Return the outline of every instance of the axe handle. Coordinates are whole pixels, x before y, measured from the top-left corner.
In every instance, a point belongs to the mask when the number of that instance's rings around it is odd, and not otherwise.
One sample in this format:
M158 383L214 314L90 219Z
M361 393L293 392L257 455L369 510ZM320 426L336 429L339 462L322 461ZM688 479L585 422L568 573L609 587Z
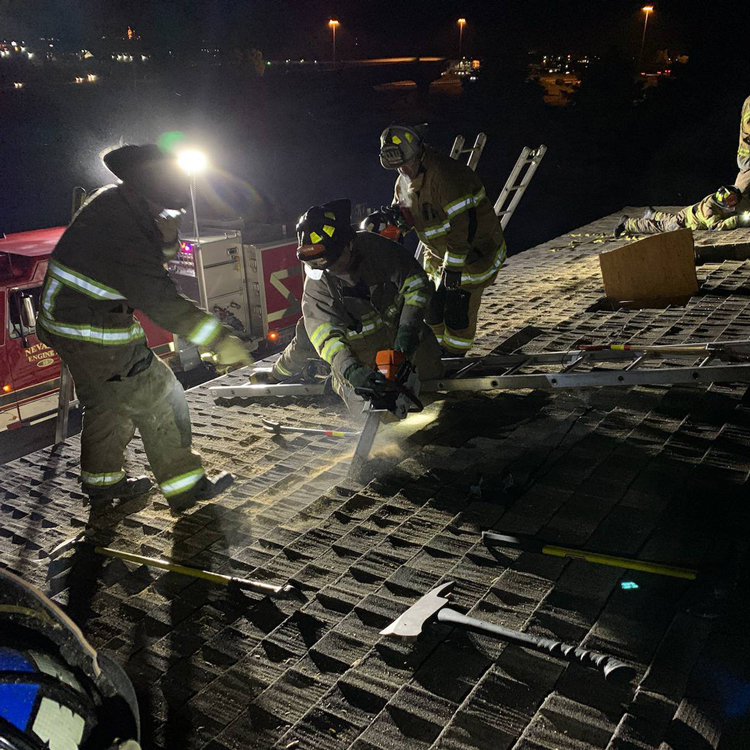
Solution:
M554 656L580 662L585 666L600 669L609 681L624 684L630 681L635 674L635 670L627 664L611 656L574 645L548 638L541 637L496 625L464 615L449 608L443 608L436 614L439 621L455 625L504 639L509 642L546 652Z

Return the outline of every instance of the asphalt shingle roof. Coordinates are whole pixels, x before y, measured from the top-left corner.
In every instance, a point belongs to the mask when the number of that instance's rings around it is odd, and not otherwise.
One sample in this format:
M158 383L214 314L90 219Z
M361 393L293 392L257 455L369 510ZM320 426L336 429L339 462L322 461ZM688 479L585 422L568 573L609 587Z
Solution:
M144 720L144 747L219 750L254 748L599 750L742 748L748 745L747 602L727 582L746 579L747 475L750 470L750 398L746 384L547 392L525 391L455 394L431 401L424 412L401 423L376 445L377 476L363 486L346 477L354 441L322 437L272 437L260 428L261 416L307 426L355 425L335 398L282 400L230 406L214 405L204 385L189 392L195 442L211 470L230 469L238 478L230 493L175 520L157 493L90 517L77 483L79 439L14 460L0 471L0 560L65 604L96 647L110 650L136 684ZM659 310L606 310L596 254L613 243L614 215L511 258L484 302L475 354L523 345L527 351L563 350L582 341L660 343L750 338L750 262L741 260L750 245L750 230L699 235L713 262L698 267L701 289L687 306ZM632 686L611 687L596 671L436 622L414 642L382 639L378 631L439 582L455 580L454 606L489 622L574 642L621 657L638 667ZM481 529L534 535L547 542L719 571L729 604L723 616L706 619L687 606L705 601L706 589L687 581L481 544ZM304 591L306 601L269 599L133 564L77 553L49 564L48 551L87 525L113 547L276 583L290 578ZM147 462L139 442L128 455L134 471Z

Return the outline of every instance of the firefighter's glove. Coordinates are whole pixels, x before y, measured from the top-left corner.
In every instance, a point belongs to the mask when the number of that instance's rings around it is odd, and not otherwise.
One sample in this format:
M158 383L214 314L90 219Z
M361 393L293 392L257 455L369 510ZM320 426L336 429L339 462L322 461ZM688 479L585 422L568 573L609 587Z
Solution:
M178 234L182 212L167 209L156 217L156 223L162 238L162 249L165 260L171 260L175 258L180 247L180 243Z
M221 369L227 369L231 367L238 367L252 365L254 360L241 340L232 335L225 335L218 340L215 344L211 346L211 361Z
M460 270L456 270L444 269L442 277L442 285L449 290L454 290L459 288L461 284L461 277L462 275Z
M738 223L737 221L739 227L750 227L750 211L742 212L738 217Z
M419 327L412 325L400 325L397 331L393 347L397 351L404 352L409 360L412 356L420 344Z
M380 373L368 367L354 364L349 367L344 374L344 378L355 390L360 389L372 392L375 397L382 397L389 389L389 384L385 377Z

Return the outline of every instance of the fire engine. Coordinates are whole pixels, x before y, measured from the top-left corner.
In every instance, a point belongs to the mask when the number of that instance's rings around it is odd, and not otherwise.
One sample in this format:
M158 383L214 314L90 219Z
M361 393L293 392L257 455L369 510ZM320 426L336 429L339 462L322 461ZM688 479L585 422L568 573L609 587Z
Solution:
M263 244L243 244L240 231L234 231L197 238L184 238L176 257L166 264L180 292L216 316L246 342L251 351L276 348L290 339L301 310L303 274L296 256L296 242L285 239ZM60 361L56 353L36 338L36 313L49 256L66 227L54 227L10 234L0 238L0 430L19 428L52 416L56 413L60 373ZM177 371L189 371L201 362L197 348L158 327L143 314L135 312L147 335L149 345Z

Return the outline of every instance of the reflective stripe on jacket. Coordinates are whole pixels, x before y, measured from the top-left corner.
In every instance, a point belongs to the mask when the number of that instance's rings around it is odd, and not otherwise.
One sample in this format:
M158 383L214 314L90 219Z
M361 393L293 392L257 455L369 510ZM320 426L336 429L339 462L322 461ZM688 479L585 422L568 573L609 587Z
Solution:
M305 326L311 342L320 356L342 377L350 365L360 363L354 348L363 340L386 327L394 336L399 325L421 326L426 308L435 289L412 255L399 244L372 232L358 232L353 242L350 269L344 278L325 272L321 279L306 278L302 304Z
M738 227L738 215L736 209L731 209L721 206L716 200L713 193L699 202L684 209L684 226L691 229L704 230L731 230Z
M745 100L742 108L739 137L739 143L737 155L737 163L740 171L746 171L750 170L750 96Z
M53 251L47 270L38 321L40 327L58 336L105 346L129 345L145 338L144 331L133 315L133 309L140 309L159 326L199 345L209 345L223 329L218 319L202 311L192 302L179 294L164 266L163 240L157 224L144 200L124 186L104 187L92 196L79 211Z
M413 181L400 174L395 187L395 203L411 212L416 232L427 248L423 261L426 271L436 279L441 275L443 268L462 272L462 286L478 286L490 282L505 261L506 247L501 226L478 175L467 166L426 146L421 162L422 171Z

